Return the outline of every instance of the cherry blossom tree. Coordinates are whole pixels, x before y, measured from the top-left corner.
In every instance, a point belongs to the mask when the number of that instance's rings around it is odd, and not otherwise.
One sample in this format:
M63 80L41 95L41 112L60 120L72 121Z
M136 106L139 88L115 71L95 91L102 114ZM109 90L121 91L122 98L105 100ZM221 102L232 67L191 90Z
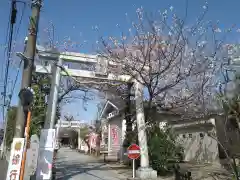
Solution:
M155 15L146 13L143 8L138 8L136 12L137 16L137 20L133 22L128 33L122 32L121 37L101 37L99 43L98 52L107 59L115 62L116 66L111 66L109 71L118 74L124 74L129 75L135 80L139 81L145 86L148 93L148 105L149 113L154 105L160 110L169 111L180 111L185 114L196 114L196 110L200 115L204 115L210 111L216 111L218 108L216 104L213 104L216 88L219 82L218 76L228 60L228 55L224 45L224 38L230 30L222 32L218 26L218 22L207 21L204 19L208 9L207 1L203 7L202 11L194 24L190 25L186 23L187 12L183 18L177 15L172 7L167 10L159 12ZM210 106L215 108L209 110ZM148 119L148 113L145 118ZM223 34L219 35L220 31Z
M227 46L227 36L233 32L239 31L235 25L225 30L220 29L220 21L216 22L205 20L205 16L208 11L208 2L204 3L201 14L196 18L196 22L191 24L187 24L187 9L184 17L181 17L176 14L173 7L155 14L146 13L143 8L138 8L136 12L137 16L136 20L132 22L128 32L121 31L121 36L100 37L98 44L98 53L107 59L115 63L115 67L111 65L108 70L117 74L123 74L130 75L134 81L138 81L143 84L148 94L146 98L147 109L145 116L147 122L151 124L155 123L151 117L155 110L181 114L182 118L199 118L208 116L212 114L223 112L222 108L218 103L217 97L220 86L226 89L226 84L233 80L231 79L226 79L230 72L229 67L231 59ZM117 26L121 29L121 25Z

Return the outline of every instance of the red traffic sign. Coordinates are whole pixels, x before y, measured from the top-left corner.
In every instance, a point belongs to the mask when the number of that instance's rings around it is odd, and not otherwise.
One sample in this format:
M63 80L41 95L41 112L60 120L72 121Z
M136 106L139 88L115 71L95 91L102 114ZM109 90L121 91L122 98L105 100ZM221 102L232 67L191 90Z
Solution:
M138 159L140 156L140 148L137 144L133 144L129 146L127 150L128 158L133 159Z

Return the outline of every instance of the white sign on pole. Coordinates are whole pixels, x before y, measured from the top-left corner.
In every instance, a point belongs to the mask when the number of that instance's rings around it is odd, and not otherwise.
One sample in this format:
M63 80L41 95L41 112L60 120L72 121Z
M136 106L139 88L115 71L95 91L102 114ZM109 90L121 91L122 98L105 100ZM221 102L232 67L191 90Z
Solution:
M21 163L23 155L24 145L25 139L23 138L14 138L13 141L11 149L10 159L9 160L8 169L7 173L6 180L19 180L20 176Z
M24 180L30 179L30 176L35 174L36 168L37 168L37 164L39 148L39 139L37 135L32 135L31 138L30 143L30 147L27 151L26 165L25 168Z
M40 144L40 148L53 148L55 144L55 129L43 129L41 132Z
M50 180L52 175L52 168L54 148L48 148L42 149L41 147L40 151L41 153L38 160L37 174L36 175L37 180Z
M37 169L36 176L37 180L50 180L52 175L53 157L55 145L55 129L45 129L41 131L40 143L39 154L37 165Z

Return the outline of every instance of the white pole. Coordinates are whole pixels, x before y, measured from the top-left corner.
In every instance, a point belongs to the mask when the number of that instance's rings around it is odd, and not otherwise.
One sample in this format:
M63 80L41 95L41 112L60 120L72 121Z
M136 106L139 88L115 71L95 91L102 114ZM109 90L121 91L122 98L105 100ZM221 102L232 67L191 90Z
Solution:
M135 159L133 159L133 178L135 178L136 177L135 172Z
M141 164L141 168L149 168L149 158L148 151L147 140L146 129L144 112L143 99L143 86L140 82L136 80L135 83L135 94L136 112L136 118L137 122L138 134L139 145L141 149L141 159L140 157Z
M50 95L49 97L47 110L45 123L44 124L44 129L42 130L40 138L40 142L43 140L41 140L45 135L43 134L44 130L48 129L46 130L54 129L56 114L58 98L58 92L60 83L61 73L62 58L58 58L57 65L53 64L51 69L53 77L52 78ZM39 159L37 167L36 178L40 180L48 180L52 179L52 168L49 168L49 170L47 174L46 172L46 177L43 177L42 174L44 172L44 168L46 168L43 164L45 158L48 157L49 164L53 164L53 159L54 151L55 147L52 147L51 150L46 150L46 143L42 148L40 143L39 154ZM53 142L56 142L56 129L54 132L54 137ZM51 131L44 131L48 133ZM47 165L48 164L44 165L47 166Z
M62 60L60 57L57 62L57 65L53 64L52 67L53 68L52 72L53 78L51 84L51 88L50 97L48 101L47 111L46 115L46 119L44 124L44 128L47 129L53 129L55 124L54 124L55 122L57 106L58 98L58 93L60 84L61 72Z

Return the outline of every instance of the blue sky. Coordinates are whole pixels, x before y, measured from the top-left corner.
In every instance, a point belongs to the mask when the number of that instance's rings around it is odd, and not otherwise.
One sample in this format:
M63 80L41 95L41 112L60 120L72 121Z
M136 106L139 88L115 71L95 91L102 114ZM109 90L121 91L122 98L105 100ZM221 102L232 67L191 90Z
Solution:
M125 0L117 1L103 0L105 1L93 0L82 1L76 0L44 0L42 9L39 30L39 42L43 42L48 40L47 36L44 30L49 27L50 20L54 24L55 30L55 41L63 42L65 37L70 36L73 41L79 43L86 42L83 47L71 49L75 51L89 53L94 52L92 46L96 41L99 35L110 36L110 35L117 36L122 32L116 27L116 23L120 25L123 32L129 28L129 21L125 16L126 12L130 18L134 21L136 9L142 6L148 12L156 12L159 10L169 9L171 5L178 14L182 15L185 11L186 5L185 0L153 0L149 1L143 0ZM239 12L240 1L236 0L211 0L209 3L209 11L207 15L207 19L215 21L219 19L223 27L227 27L233 24L239 24L240 10ZM63 108L65 113L73 114L76 119L81 120L90 121L96 117L96 107L97 97L96 100L88 102L87 111L83 110L82 105L81 107L82 102L75 102ZM2 0L0 3L0 54L1 62L6 62L3 58L6 33L10 2L6 0ZM25 9L25 13L20 27L18 36L16 39L16 46L15 51L21 51L23 41L26 35L27 30L28 18L30 14L30 9L29 6ZM203 0L189 0L188 9L188 16L187 23L194 22L196 18L202 10L204 2ZM20 76L15 90L14 96L12 100L12 104L16 104L18 100L16 94L19 92ZM3 82L4 67L4 63L1 63L0 82L0 87ZM13 79L16 75L17 65L14 65L10 73L10 78ZM18 21L23 8L24 7L19 5ZM91 29L96 26L99 26L99 34ZM18 58L14 58L14 62L18 62ZM234 37L234 40L239 41L238 37ZM2 116L0 113L0 121L2 121Z

